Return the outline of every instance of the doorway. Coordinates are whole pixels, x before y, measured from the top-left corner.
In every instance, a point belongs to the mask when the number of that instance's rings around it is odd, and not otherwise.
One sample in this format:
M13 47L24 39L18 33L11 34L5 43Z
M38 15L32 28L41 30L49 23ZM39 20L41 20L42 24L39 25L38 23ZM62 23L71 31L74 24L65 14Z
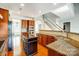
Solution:
M63 26L63 30L67 32L70 32L70 22L64 22Z
M18 56L20 54L21 50L20 46L21 38L21 20L15 19L13 19L12 22L12 33L13 45L13 52L14 56Z

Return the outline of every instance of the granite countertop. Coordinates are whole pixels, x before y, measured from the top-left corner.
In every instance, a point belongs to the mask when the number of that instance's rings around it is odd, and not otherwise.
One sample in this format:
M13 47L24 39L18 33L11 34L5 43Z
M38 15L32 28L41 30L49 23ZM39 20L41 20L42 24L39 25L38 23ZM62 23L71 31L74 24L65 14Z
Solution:
M58 40L54 42L47 45L47 47L60 53L63 54L70 56L74 56L77 55L75 56L79 55L79 48L77 48L73 46L65 40L63 39L58 39ZM65 39L66 39L66 38L65 37Z

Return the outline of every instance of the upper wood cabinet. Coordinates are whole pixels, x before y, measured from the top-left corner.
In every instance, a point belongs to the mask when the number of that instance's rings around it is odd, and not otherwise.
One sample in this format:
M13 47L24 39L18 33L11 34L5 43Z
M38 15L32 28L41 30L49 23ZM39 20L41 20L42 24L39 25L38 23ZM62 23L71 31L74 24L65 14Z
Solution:
M8 23L9 15L9 11L5 9L0 8L0 40L4 40L4 44L2 48L1 46L2 50L1 56L2 55L3 56L7 54L8 48L7 50L8 46Z
M8 20L9 14L8 10L7 10L0 8L0 17L2 17L3 19L0 18L0 37L8 37Z
M9 15L8 10L0 8L0 17L1 15L3 19L0 18L0 22L3 22L8 23L8 17Z
M22 20L22 27L25 28L26 28L30 26L34 26L35 25L35 21L33 20Z
M31 38L29 37L34 37L35 36L34 32L35 26L34 28L35 24L35 21L33 20L22 20L22 32L27 32L28 37Z
M27 28L28 24L27 25L27 20L22 20L22 28Z
M29 26L34 26L35 22L34 24L34 20L29 20Z

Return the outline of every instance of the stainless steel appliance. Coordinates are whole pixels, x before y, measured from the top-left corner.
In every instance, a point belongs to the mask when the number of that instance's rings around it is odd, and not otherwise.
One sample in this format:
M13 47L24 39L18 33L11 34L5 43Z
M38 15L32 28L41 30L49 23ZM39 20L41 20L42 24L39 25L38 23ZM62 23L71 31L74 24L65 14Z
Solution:
M8 51L12 51L13 50L12 41L12 22L10 20L8 23L8 34L9 32L8 39Z

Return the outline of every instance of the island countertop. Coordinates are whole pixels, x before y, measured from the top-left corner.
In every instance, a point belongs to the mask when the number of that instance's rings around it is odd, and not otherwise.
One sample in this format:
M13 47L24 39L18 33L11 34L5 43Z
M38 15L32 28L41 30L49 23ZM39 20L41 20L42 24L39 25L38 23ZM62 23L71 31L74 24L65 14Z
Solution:
M79 48L77 48L73 46L69 43L63 39L58 39L58 40L54 42L47 45L47 47L60 53L65 55L72 56L78 56L79 54ZM65 37L65 39L66 39L66 38Z

